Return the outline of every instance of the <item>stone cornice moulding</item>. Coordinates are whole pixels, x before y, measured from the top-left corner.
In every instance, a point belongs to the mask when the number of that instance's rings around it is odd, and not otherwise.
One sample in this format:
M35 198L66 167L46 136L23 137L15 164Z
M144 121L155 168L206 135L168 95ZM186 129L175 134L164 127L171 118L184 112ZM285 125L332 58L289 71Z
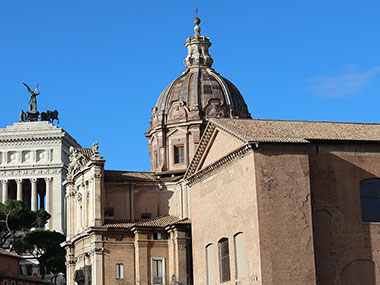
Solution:
M43 178L47 176L48 175L57 175L62 174L62 168L52 168L48 169L44 168L46 169L31 169L15 170L11 170L3 171L5 170L0 171L0 177L15 178L13 179L20 178L30 178L30 176L37 176Z
M213 123L209 122L207 125L203 135L202 136L199 144L192 159L184 176L185 179L193 175L200 161L202 155L207 146L208 143L215 129L215 125Z
M51 164L39 164L21 165L14 165L4 166L0 166L0 172L5 171L13 171L32 170L36 170L50 168L65 168L65 165L62 163L53 163Z
M245 144L245 145L231 152L218 160L192 175L184 180L185 184L189 185L189 187L190 187L196 183L197 183L208 177L215 172L225 166L239 158L241 158L251 151L253 151L253 145L251 144Z
M31 139L27 139L21 140L23 139L5 140L0 140L0 147L4 147L11 148L18 147L16 148L24 147L47 146L56 146L61 144L61 138L35 138Z

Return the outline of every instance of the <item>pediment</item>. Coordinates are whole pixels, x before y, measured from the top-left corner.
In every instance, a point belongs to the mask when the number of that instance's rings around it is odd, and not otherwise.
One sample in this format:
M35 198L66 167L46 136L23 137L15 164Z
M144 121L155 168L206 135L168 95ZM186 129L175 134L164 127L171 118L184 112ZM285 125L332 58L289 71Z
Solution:
M204 168L220 159L228 154L232 151L242 146L246 143L244 141L226 132L211 122L209 122L199 144L195 154L190 164L186 173L185 177L188 177L192 175L196 172Z

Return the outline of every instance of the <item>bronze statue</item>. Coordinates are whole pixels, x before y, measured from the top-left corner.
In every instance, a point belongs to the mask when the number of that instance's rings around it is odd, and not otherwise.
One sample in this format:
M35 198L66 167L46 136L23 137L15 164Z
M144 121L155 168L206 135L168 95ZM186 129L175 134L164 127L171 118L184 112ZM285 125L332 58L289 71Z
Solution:
M39 84L37 84L35 89L33 92L27 84L23 83L27 88L29 93L31 94L29 101L29 113L37 113L37 101L36 96L37 96L41 93L39 92L37 93Z
M47 121L53 124L55 119L56 120L57 120L59 125L59 120L58 116L59 112L57 110L51 111L49 110L45 112L40 113L37 109L37 101L36 97L41 94L38 92L38 88L39 84L37 84L34 91L31 90L29 86L25 83L22 84L27 87L28 91L30 94L30 98L28 103L29 105L29 110L26 114L23 110L20 114L20 122L35 122L39 120L42 121Z
M27 121L27 117L26 113L22 110L22 112L20 114L20 122L26 122Z
M54 123L54 120L57 120L59 125L59 120L58 116L59 112L56 110L52 111L48 110L45 112L41 112L40 116L40 120L43 121L48 121L52 123Z

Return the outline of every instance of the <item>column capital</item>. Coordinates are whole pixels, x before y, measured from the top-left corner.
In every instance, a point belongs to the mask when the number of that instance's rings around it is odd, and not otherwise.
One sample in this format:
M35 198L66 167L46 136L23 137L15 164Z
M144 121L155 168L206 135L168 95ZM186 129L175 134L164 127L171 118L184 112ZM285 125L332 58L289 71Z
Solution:
M23 180L24 179L19 179L21 178L15 180L17 184L22 184Z
M4 179L2 179L1 182L3 185L7 185L9 181L10 180Z
M38 179L36 178L30 178L30 180L32 183L36 183Z
M45 178L45 182L50 182L54 179L51 177L45 177L44 180Z

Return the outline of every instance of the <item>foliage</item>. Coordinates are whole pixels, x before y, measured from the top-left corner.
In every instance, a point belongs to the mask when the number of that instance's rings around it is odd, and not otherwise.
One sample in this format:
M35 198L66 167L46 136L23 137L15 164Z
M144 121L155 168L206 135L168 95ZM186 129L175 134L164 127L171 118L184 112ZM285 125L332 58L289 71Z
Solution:
M27 231L34 227L43 227L46 223L49 218L50 218L50 214L45 211L41 209L37 212L31 211L27 209L25 204L21 201L13 200L8 200L4 203L0 203L0 248L2 248L7 240L11 239L14 244L18 235L23 234ZM13 247L10 249L13 250Z
M64 235L58 232L40 229L29 232L24 236L19 239L15 247L17 253L22 254L29 254L36 258L42 268L53 273L54 284L59 273L64 273L66 269L65 264L65 249L59 245L66 239ZM45 274L41 277L43 278Z

